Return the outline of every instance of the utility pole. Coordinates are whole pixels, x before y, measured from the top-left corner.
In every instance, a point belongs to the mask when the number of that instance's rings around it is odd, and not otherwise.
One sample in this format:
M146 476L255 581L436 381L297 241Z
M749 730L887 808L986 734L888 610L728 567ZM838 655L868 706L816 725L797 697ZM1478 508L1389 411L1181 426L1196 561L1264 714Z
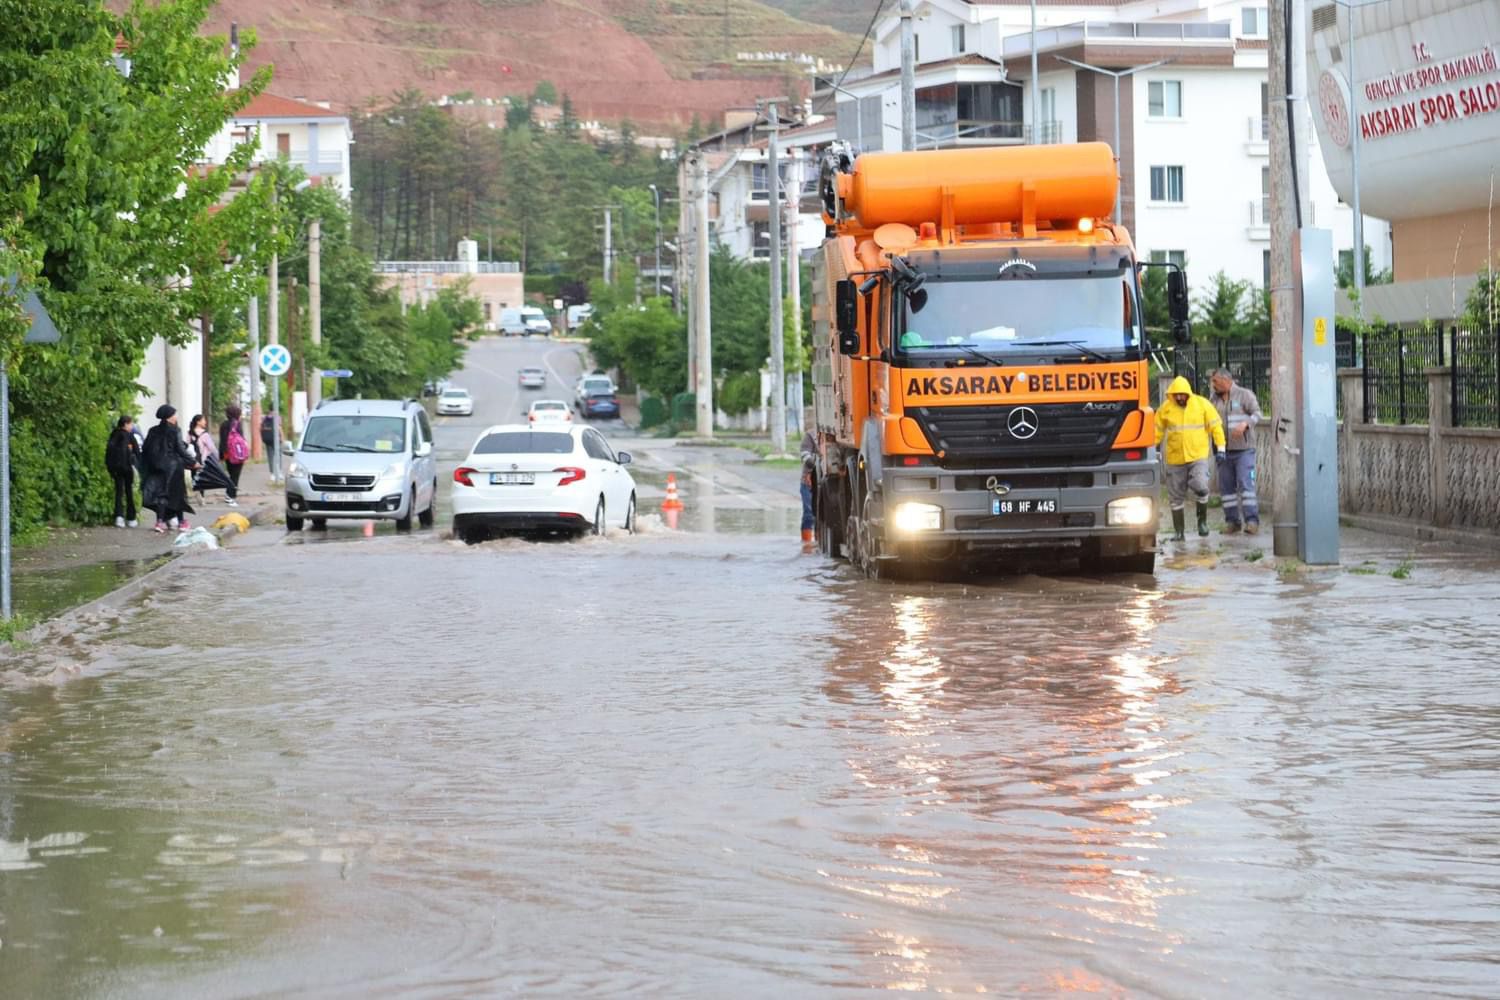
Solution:
M662 239L660 211L660 191L655 183L648 185L653 195L655 215L655 296L659 298L661 294L661 261Z
M1273 424L1270 459L1273 517L1273 551L1276 556L1296 556L1298 552L1297 499L1298 495L1297 468L1293 449L1296 436L1293 416L1296 411L1297 305L1292 256L1293 238L1299 227L1298 191L1293 176L1291 101L1288 92L1288 62L1287 11L1291 0L1270 0L1268 45L1271 286L1272 341L1271 346L1271 413Z
M694 284L692 298L696 346L695 398L696 433L699 438L711 438L713 434L714 414L709 246L708 205L709 188L707 162L700 151L690 159L693 181L695 235L694 240Z
M1123 187L1123 177L1120 153L1121 149L1121 127L1119 83L1121 78L1125 77L1170 63L1173 59L1165 59L1142 65L1116 71L1088 64L1061 56L1056 56L1059 60L1099 74L1111 77L1114 85L1113 108L1114 115L1112 141L1117 177L1117 186L1113 221L1117 224L1122 224L1121 196Z
M901 83L901 117L902 151L911 151L915 149L915 59L914 16L912 0L901 0L900 9Z
M259 315L259 298L253 295L249 299L247 309L247 322L250 351L249 377L251 402L249 415L250 427L246 435L251 447L251 458L259 460L265 451L259 432L262 415L259 356L261 347Z
M786 450L786 395L783 330L783 299L781 265L781 255L783 199L779 173L779 114L777 101L768 102L769 127L767 167L769 188L770 282L769 308L770 331L771 384L773 388L771 415L771 441L775 454L784 454ZM909 0L903 0L905 7L909 9Z
M606 286L612 285L612 259L613 255L612 240L612 211L611 207L604 207L604 214L603 273L603 279Z
M792 340L798 347L798 353L787 375L789 396L792 402L792 428L800 436L803 430L802 417L801 315L800 262L798 235L800 213L802 161L799 150L790 150L790 163L789 178L792 194L787 231L787 280L791 308Z
M211 314L206 310L199 315L201 355L200 356L200 377L201 381L200 396L201 413L211 421L213 412L211 379L212 369L212 336L213 326Z
M1030 0L1030 64L1032 97L1031 101L1033 129L1031 142L1035 145L1039 140L1041 123L1040 118L1038 59L1036 29L1037 31L1037 0Z
M309 272L308 276L309 304L309 329L310 341L315 354L322 341L321 320L321 226L319 219L315 218L309 222ZM309 409L315 408L321 400L322 376L320 368L314 368L315 374L306 384Z

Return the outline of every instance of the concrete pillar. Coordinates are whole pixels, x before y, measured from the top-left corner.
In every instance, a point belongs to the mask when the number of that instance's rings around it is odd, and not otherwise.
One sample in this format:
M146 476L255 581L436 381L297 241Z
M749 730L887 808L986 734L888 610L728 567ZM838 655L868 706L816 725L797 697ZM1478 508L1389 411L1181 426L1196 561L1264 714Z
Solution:
M1340 509L1353 514L1358 512L1356 501L1359 495L1360 479L1360 470L1355 449L1354 427L1363 422L1362 369L1357 367L1338 368L1337 375L1343 410L1339 447L1342 454L1346 456L1340 487Z
M1439 527L1447 527L1452 519L1447 486L1448 459L1444 431L1451 425L1452 405L1452 388L1451 369L1444 367L1432 367L1425 370L1428 386L1429 467L1433 524Z

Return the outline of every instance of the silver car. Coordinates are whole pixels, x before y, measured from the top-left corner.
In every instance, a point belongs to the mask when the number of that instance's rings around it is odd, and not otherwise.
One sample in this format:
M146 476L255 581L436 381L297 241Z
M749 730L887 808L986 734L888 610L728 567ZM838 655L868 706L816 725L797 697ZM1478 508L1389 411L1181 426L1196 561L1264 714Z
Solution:
M288 531L300 531L307 519L316 530L325 527L328 519L394 519L398 530L410 530L414 516L425 527L433 524L436 487L436 471L431 424L423 407L414 400L339 400L324 402L310 414L298 443L286 442L283 450L291 459L286 476L286 523Z

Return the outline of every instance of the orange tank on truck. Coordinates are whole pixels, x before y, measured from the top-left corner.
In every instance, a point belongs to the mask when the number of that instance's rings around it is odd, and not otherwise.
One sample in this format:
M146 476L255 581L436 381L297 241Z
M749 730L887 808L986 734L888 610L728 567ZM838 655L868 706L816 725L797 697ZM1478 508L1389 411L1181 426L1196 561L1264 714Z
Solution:
M1109 219L1118 195L1114 159L1107 144L1061 146L997 147L854 155L837 143L823 157L819 192L828 233L817 259L813 314L815 419L820 454L815 500L818 540L825 553L848 559L872 576L914 573L934 567L1076 561L1094 571L1153 571L1159 478L1149 383L1151 346L1143 315L1140 273L1144 266L1165 266L1172 337L1187 339L1186 276L1175 265L1138 263L1126 229Z

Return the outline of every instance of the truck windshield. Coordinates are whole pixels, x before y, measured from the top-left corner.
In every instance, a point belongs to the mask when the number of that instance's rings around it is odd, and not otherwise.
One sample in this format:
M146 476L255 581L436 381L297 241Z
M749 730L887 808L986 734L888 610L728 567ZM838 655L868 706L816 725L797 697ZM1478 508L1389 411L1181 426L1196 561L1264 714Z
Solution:
M1123 274L1087 275L1058 274L1023 277L926 281L927 302L915 313L909 302L903 307L896 351L913 360L964 357L1004 358L1078 352L1112 358L1141 347L1142 339L1131 284Z

